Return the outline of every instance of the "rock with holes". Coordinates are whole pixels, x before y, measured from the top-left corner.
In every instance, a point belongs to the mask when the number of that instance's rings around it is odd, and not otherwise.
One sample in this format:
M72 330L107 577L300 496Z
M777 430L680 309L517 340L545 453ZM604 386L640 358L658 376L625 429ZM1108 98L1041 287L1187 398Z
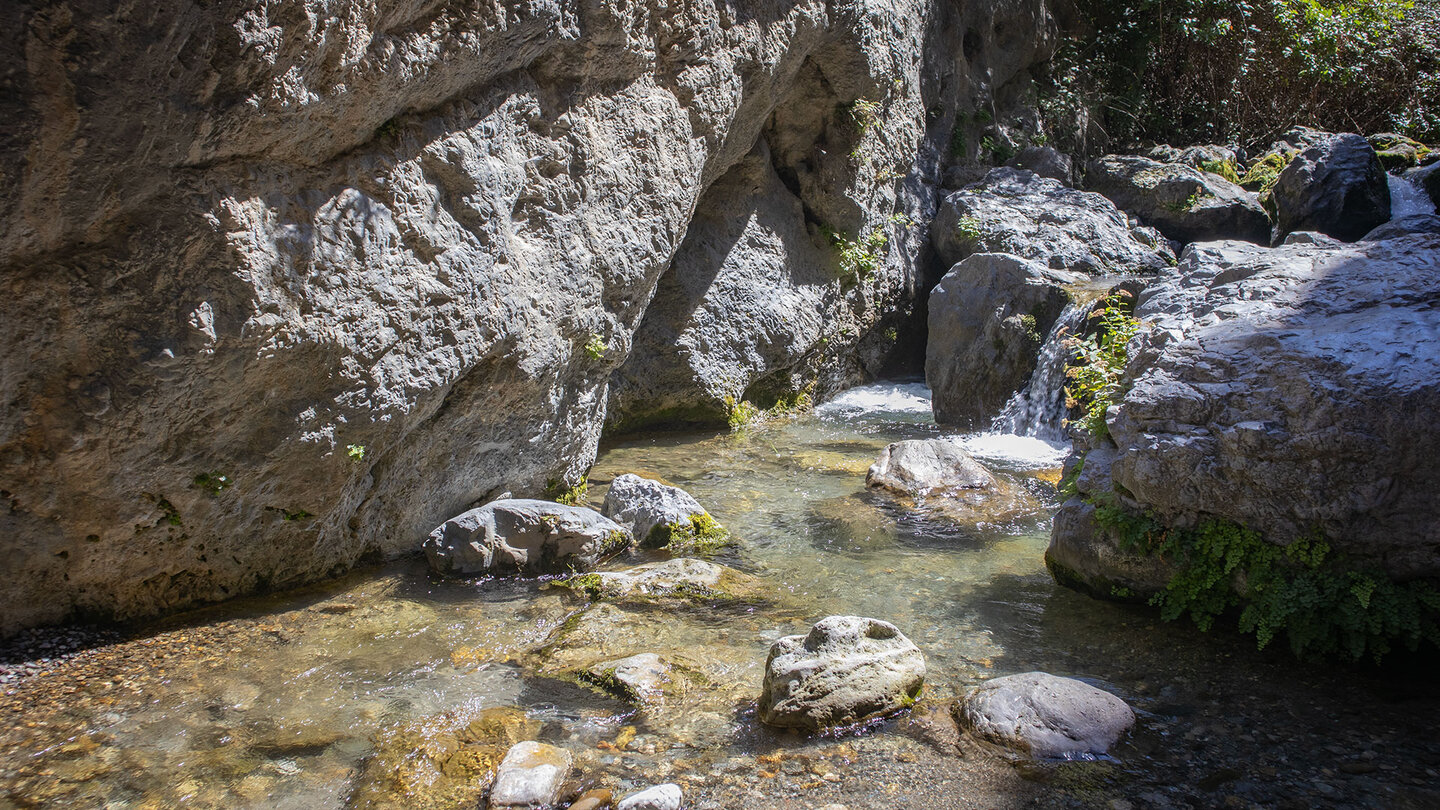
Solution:
M1108 155L1089 162L1084 187L1110 199L1115 205L1161 231L1169 238L1184 243L1225 239L1237 239L1269 245L1271 233L1269 217L1256 196L1221 176L1182 163L1165 163L1136 155Z
M604 499L603 514L629 529L642 547L657 548L669 545L708 544L724 542L724 531L692 496L683 489L632 474L623 474L614 478Z
M1040 672L1031 672L992 679L973 690L956 707L957 720L980 737L1038 758L1069 758L1104 755L1135 723L1134 711L1120 698L1081 681Z
M1276 237L1282 237L1296 230L1314 230L1348 242L1358 240L1390 219L1391 201L1388 177L1373 148L1363 137L1353 134L1330 135L1305 149L1295 156L1280 174L1272 191L1276 217Z
M1015 392L1023 388L1033 372L1045 337L1084 284L1085 275L1047 268L1043 263L1004 253L971 255L953 266L931 293L928 320L929 335L925 355L926 380L932 391L932 407L938 423L970 427L986 424Z
M996 486L996 479L986 468L953 442L941 439L907 440L888 445L866 475L866 483L868 487L882 488L912 497L934 494L953 494L963 490L985 490Z
M912 705L923 685L925 674L924 656L919 649L892 624L876 619L852 616L830 616L815 624L807 635L780 638L771 646L759 702L759 718L767 725L812 730L852 723L892 713Z
M450 575L471 575L497 572L554 573L591 569L602 560L626 548L632 541L630 533L623 527L591 509L538 500L511 499L492 502L452 518L433 531L422 545L431 568L439 573Z
M573 763L573 756L564 749L538 742L529 741L518 743L511 747L500 764L490 796L488 808L524 808L528 809L552 807L556 802Z

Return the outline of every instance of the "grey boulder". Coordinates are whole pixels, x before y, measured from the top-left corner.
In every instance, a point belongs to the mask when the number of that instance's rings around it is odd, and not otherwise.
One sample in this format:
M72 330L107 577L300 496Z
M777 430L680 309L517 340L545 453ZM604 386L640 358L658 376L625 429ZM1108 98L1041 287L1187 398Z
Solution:
M782 637L771 646L758 707L761 721L772 726L816 730L889 714L912 705L923 685L925 673L924 654L892 624L875 619L851 616L830 616L815 624L807 635Z
M1149 149L1145 156L1153 160L1163 163L1184 165L1203 170L1206 165L1226 163L1237 166L1240 161L1238 153L1232 148L1214 144L1185 147L1181 148L1162 144Z
M582 678L636 702L648 702L660 698L671 681L671 667L655 653L640 653L623 659L600 662L589 667Z
M979 254L971 255L952 267L931 293L928 317L928 339L925 364L926 380L932 391L932 404L937 422L968 427L980 425L997 413L1014 392L1023 388L1035 369L1043 340L1072 298L1069 289L1086 279L1080 274L1046 268L1045 264L1006 254Z
M558 573L591 569L602 560L628 547L632 541L630 533L623 527L593 510L538 500L508 499L493 502L466 512L448 520L430 534L422 545L432 570L449 575L470 575L497 572Z
M1152 232L1131 227L1127 217L1104 197L1066 187L1059 182L1022 169L1004 167L993 169L981 180L945 197L931 226L931 243L947 267L975 253L1006 253L1033 261L1051 269L1096 274L1155 271L1173 264L1174 257L1165 241Z
M882 488L910 496L920 496L938 493L952 493L962 490L983 490L995 486L996 480L987 469L954 443L940 439L908 440L890 444L882 452L876 463L869 469L866 479L867 486Z
M980 737L1038 758L1072 758L1103 755L1134 725L1135 715L1129 706L1118 697L1080 681L1041 672L1031 672L992 679L971 691L956 710L957 720Z
M693 519L707 514L703 507L690 495L682 489L633 474L623 474L613 479L604 501L603 514L629 529L642 547L661 547L670 542L672 534L687 531Z
M1220 176L1180 163L1162 163L1142 156L1126 155L1108 155L1090 162L1086 175L1086 189L1106 196L1120 208L1158 229L1169 238L1184 243L1222 239L1238 239L1264 244L1269 244L1271 230L1269 218L1255 195Z
M573 763L573 756L564 749L538 742L527 741L515 744L507 752L499 767L489 801L489 808L541 808L553 806L558 800L560 791Z
M1353 134L1340 134L1327 137L1303 150L1286 166L1277 179L1273 192L1276 215L1275 236L1279 239L1296 230L1314 230L1351 243L1390 219L1391 201L1387 175L1373 148L1363 137Z
M1030 146L1024 148L1005 164L1009 167L1033 172L1039 176L1057 181L1067 186L1073 186L1075 179L1075 168L1073 158L1049 146Z

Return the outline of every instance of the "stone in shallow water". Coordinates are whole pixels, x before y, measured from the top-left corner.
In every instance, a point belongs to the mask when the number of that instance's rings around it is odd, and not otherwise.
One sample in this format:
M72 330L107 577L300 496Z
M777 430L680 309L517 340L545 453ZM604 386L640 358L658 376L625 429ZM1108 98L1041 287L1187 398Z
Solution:
M510 748L500 765L488 807L495 808L538 808L553 805L572 766L572 755L566 750L542 743L529 741L518 743Z
M622 659L603 662L592 666L586 670L585 679L634 701L642 702L654 700L660 697L670 682L670 666L655 653L642 653Z
M617 810L680 810L683 804L683 794L681 789L678 785L670 783L655 786L629 796L621 800L617 806Z
M685 603L690 602L709 605L738 604L756 604L770 600L763 583L755 577L715 563L689 558L680 558L638 566L619 572L598 572L557 580L555 584L583 594L590 598L625 603Z
M654 548L663 547L696 532L692 527L696 522L705 523L709 515L694 498L682 489L632 474L622 474L613 480L605 498L603 511L606 516L629 529L642 546Z
M1038 672L1033 672L992 679L973 690L956 709L957 719L981 737L1039 758L1065 758L1105 754L1135 722L1134 713L1124 701L1109 693L1074 679Z
M607 557L627 547L631 541L630 533L618 524L590 509L537 500L507 499L492 502L452 518L431 532L423 546L432 569L442 574L467 575L503 571L544 572L556 573L572 570L588 570Z
M911 705L922 689L925 672L924 654L892 624L874 619L851 616L830 616L815 624L807 635L782 637L772 645L767 661L759 707L761 721L772 726L815 729L851 723L888 714Z
M995 479L983 466L955 444L941 439L901 441L888 445L868 472L866 480L867 486L882 488L912 496L926 495L931 493L989 489L995 485Z

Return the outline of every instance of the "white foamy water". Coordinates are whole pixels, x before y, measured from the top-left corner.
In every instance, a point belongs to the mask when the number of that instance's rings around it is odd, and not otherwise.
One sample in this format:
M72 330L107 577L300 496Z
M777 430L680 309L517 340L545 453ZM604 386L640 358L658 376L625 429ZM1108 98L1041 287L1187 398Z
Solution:
M1409 216L1436 213L1436 206L1425 191L1405 178L1387 174L1391 201L1392 221Z
M1039 469L1056 467L1061 465L1069 450L1068 445L1057 441L1048 441L1037 437L993 432L953 437L953 440L969 453L979 459L1021 469Z
M1028 384L1012 396L992 422L992 435L1012 435L1031 436L1055 444L1065 439L1062 424L1066 414L1064 390L1066 368L1070 358L1069 340L1080 331L1090 307L1090 303L1077 301L1069 304L1054 324L1039 352L1036 367Z
M816 412L823 416L850 416L868 413L916 414L931 413L931 393L924 383L876 383L847 390L834 399L817 407Z

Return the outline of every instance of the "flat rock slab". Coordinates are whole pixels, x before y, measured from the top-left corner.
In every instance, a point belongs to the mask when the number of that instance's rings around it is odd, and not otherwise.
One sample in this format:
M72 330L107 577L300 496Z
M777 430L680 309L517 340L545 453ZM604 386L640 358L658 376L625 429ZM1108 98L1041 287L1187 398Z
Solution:
M464 575L516 571L536 573L554 573L590 569L607 557L629 546L632 540L630 533L617 523L590 509L538 500L508 499L493 502L456 516L431 532L423 546L432 569L446 575Z
M956 708L957 720L983 738L1038 758L1071 758L1104 755L1135 722L1134 713L1126 703L1116 696L1080 681L1041 672L1031 672L992 679L973 690Z
M617 806L617 810L679 810L683 805L683 792L677 784L668 783L651 787L622 799Z
M901 441L888 445L868 473L866 479L867 486L881 488L912 496L967 490L981 490L993 488L997 482L987 469L957 445L941 439Z
M759 705L760 719L768 725L813 730L852 723L888 714L912 705L924 684L925 660L919 649L892 624L875 619L851 616L830 616L815 624L808 634L784 637L771 645Z
M771 601L763 583L755 577L719 564L692 558L679 558L639 566L619 572L596 572L557 581L557 585L569 588L590 598L620 602L692 602L709 605L740 602L755 603Z
M489 808L539 808L554 805L573 763L572 755L564 749L538 742L528 741L519 743L510 748L499 767L489 804Z

